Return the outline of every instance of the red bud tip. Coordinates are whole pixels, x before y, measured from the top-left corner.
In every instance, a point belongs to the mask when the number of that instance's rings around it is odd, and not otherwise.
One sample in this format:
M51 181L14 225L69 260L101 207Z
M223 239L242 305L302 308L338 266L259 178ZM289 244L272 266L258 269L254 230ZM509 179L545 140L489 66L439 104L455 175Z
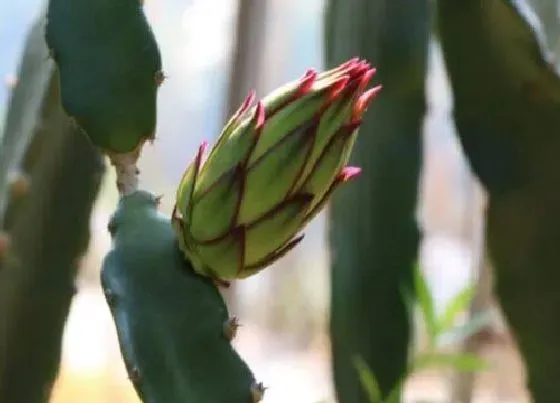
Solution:
M255 90L251 90L236 113L235 112L235 117L237 118L239 117L246 112L253 103L256 97L256 92Z
M205 153L209 143L207 142L209 141L203 140L199 147L198 153L198 157L200 157L201 158Z
M343 68L354 65L360 61L359 57L354 57L341 65L340 67Z
M362 93L356 101L353 107L352 116L353 119L359 119L364 113L367 109L372 100L375 98L382 88L383 86L379 85L372 88Z
M315 76L317 73L315 69L311 68L309 69L307 69L304 74L304 78L311 76Z
M372 77L374 76L376 72L376 68L371 68L364 73L360 79L358 90L360 92L364 91Z
M264 126L265 122L265 110L264 105L262 101L258 101L254 117L255 121L255 128L258 132Z
M340 65L332 70L333 73L343 72L347 72L354 68L355 65L359 63L360 59L357 57L355 57L351 59Z
M362 171L360 167L349 166L345 166L341 171L338 176L338 180L341 182L346 182L358 176L361 172Z
M196 171L198 172L203 161L203 157L206 150L208 146L208 143L205 139L200 145L198 151L195 161L196 167Z
M298 97L302 96L306 94L311 90L317 76L317 72L312 69L308 69L305 73L303 77L300 81L298 89L296 91L296 97Z
M353 68L351 72L352 79L353 78L357 78L362 75L371 68L368 62L364 61L359 61Z
M205 152L208 146L208 141L204 140L200 143L198 154L201 155L203 155Z
M350 79L350 76L346 75L345 75L341 77L331 85L331 91L329 95L328 100L329 102L337 98L344 89Z

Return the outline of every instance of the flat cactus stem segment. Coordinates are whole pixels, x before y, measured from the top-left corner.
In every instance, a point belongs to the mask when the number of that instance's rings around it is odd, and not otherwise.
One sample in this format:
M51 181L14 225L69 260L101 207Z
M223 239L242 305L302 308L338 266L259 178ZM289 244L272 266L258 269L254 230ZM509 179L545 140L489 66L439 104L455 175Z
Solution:
M141 2L137 0L49 0L48 5L45 38L51 54L60 72L62 104L66 112L87 135L96 146L108 152L129 153L146 140L154 138L156 125L156 111L157 91L163 79L161 55L156 40L143 11Z
M472 169L488 192L486 236L489 253L494 268L495 292L525 362L527 383L534 403L560 402L558 379L560 371L560 295L557 288L560 281L560 250L557 243L560 238L560 79L544 56L534 32L509 0L438 0L438 19L445 62L454 95L454 119L462 145Z
M140 398L146 403L251 403L255 397L262 397L254 387L257 383L248 367L233 348L228 339L234 336L238 322L229 318L227 308L219 292L210 280L194 273L179 251L169 218L157 212L157 198L146 191L137 191L122 198L109 226L113 237L113 248L105 258L101 274L102 285L115 322L122 353L131 379Z

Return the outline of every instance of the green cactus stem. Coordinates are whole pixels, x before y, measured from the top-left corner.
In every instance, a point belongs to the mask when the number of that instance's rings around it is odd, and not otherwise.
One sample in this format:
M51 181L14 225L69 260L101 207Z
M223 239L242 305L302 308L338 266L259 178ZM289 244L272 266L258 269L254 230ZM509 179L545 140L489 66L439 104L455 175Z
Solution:
M108 226L113 238L113 248L104 260L101 276L103 289L117 327L121 349L130 378L143 403L248 403L261 401L264 391L262 384L257 383L251 371L230 344L238 326L237 319L229 317L227 308L217 288L208 278L197 275L185 260L178 247L170 219L157 211L158 198L145 191L137 191L122 198Z
M557 243L560 238L560 135L560 80L541 52L541 48L533 31L510 2L503 0L439 0L438 5L438 20L445 60L454 94L454 119L465 152L472 168L489 193L486 234L490 257L495 269L495 292L525 361L528 386L536 403L560 401L558 378L560 371L560 294L557 287L560 282L560 250Z
M419 232L415 219L418 183L421 161L421 136L425 107L424 84L427 64L428 42L431 30L429 1L379 0L329 0L326 18L326 52L327 68L354 56L365 58L377 67L376 79L384 86L374 106L365 116L350 163L362 167L362 176L333 197L330 214L330 239L332 254L331 295L331 332L335 384L338 401L342 403L368 403L353 365L356 354L365 361L378 380L383 394L388 394L406 368L411 328L402 293L403 287L410 286L419 240Z
M0 275L0 402L47 403L58 372L63 331L75 287L74 282L80 259L88 245L90 216L103 173L103 165L99 154L82 134L70 126L61 106L57 75L43 38L44 20L40 19L32 28L25 45L25 50L18 74L18 83L11 95L5 128L0 147L0 215L2 219Z
M157 89L163 80L160 51L142 8L142 3L137 0L49 0L47 15L48 20L45 35L52 56L60 71L60 81L63 107L76 124L83 129L94 144L110 155L132 153L134 162L138 158L143 142L155 138Z

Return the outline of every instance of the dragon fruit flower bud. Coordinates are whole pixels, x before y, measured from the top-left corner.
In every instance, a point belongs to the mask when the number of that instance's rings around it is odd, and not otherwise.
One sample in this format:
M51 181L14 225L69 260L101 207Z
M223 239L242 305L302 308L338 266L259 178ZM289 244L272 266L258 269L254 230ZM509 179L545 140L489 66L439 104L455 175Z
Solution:
M335 68L321 73L309 69L299 80L285 84L254 104L256 94L252 91L223 129L215 144L205 158L207 143L202 143L193 161L184 173L176 194L173 222L181 250L199 274L223 281L251 276L274 262L296 246L304 236L298 234L323 208L336 188L359 174L359 168L346 166L366 109L382 86L366 89L375 71L366 61L353 59Z

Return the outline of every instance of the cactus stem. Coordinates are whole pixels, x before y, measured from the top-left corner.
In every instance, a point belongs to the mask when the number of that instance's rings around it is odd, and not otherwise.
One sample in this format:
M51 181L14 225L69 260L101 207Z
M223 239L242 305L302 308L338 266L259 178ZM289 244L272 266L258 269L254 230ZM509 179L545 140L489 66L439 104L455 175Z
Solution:
M224 324L224 334L228 341L232 341L236 336L238 328L241 326L239 322L237 317L233 317L229 318Z
M252 401L253 403L257 403L263 400L266 389L262 382L258 382L260 383L254 383L251 388Z
M117 176L117 180L116 183L121 197L128 195L138 190L139 181L138 177L139 175L139 171L137 164L144 142L140 142L135 149L127 153L115 153L107 150L106 153L109 157L111 163L115 168Z

